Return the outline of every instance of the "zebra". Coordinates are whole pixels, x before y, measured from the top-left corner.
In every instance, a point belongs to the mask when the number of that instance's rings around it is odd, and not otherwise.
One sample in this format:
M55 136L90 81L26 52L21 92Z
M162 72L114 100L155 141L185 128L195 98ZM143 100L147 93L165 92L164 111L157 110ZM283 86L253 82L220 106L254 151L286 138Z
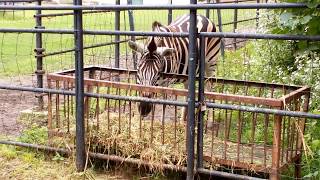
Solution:
M137 64L137 84L148 86L167 86L170 84L178 82L183 82L186 89L188 86L188 82L186 81L174 79L160 79L160 73L171 73L187 75L188 73L188 46L189 42L188 38L180 37L148 37L145 45L137 42L131 41L128 42L129 47L134 51L140 53L141 57ZM209 77L213 76L216 68L220 47L221 38L205 38L205 75ZM152 32L188 32L190 15L186 14L178 18L169 25L168 26L162 25L159 21L154 21L152 25ZM216 32L216 28L213 22L201 15L197 15L197 24L198 32ZM152 110L152 103L142 102L138 104L139 113L143 116L147 116ZM147 92L141 92L142 96L145 97L152 98L155 94ZM186 111L183 107L181 119L185 120L186 116ZM197 61L196 66L196 73L199 74L199 64ZM199 52L199 39L197 45Z

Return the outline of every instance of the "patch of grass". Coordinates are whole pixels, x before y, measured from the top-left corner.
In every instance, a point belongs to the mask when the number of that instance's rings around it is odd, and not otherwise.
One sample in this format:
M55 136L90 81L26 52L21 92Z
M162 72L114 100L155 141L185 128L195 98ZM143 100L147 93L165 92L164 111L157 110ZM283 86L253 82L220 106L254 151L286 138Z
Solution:
M0 179L24 179L31 180L35 179L62 180L66 180L73 179L71 180L92 179L98 180L109 179L124 179L122 180L131 179L177 179L177 175L171 175L169 172L168 176L160 173L149 173L146 171L140 170L130 166L126 166L120 169L116 164L113 169L109 164L103 163L106 165L100 165L93 162L87 170L83 172L77 172L76 169L73 157L63 157L58 154L45 154L42 152L32 150L24 148L16 148L12 146L0 145Z
M21 136L18 139L18 141L26 143L39 144L46 144L47 140L48 140L47 133L47 128L45 127L35 127L35 126L28 129L27 129L23 131Z
M17 33L0 33L0 76L33 74L36 67L36 63L33 50L35 46L35 35L27 33L15 34ZM156 14L151 10L134 10L134 16L135 30L140 31L151 31L152 22L155 20L167 25L167 10L158 10ZM84 28L90 30L114 30L114 12L104 12L106 13L84 14L83 18L84 22ZM73 35L61 34L43 34L43 45L46 54L47 53L74 48L74 44ZM35 11L26 11L23 13L16 13L14 18L9 15L3 16L0 15L1 27L10 28L34 28L35 24L34 15ZM114 54L114 46L105 46L97 48L85 50L85 64L111 64ZM51 72L63 69L73 68L74 61L73 58L73 52L44 58L44 68L47 72ZM59 16L61 17L42 18L43 26L47 29L73 29L73 16ZM88 35L84 37L84 45L86 46L113 41L114 36L101 36ZM121 30L129 30L129 23L126 11L121 11ZM222 10L222 23L233 21L233 10ZM239 10L239 19L244 19L255 16L255 11L247 10ZM173 19L175 19L183 14L187 14L188 10L173 10ZM126 55L129 51L125 44L121 44L121 54ZM43 14L66 12L73 12L71 11L42 11ZM211 19L217 23L217 15L211 11ZM223 31L231 31L233 26L224 26ZM199 10L199 14L205 14L205 10ZM129 38L122 35L121 39ZM246 27L250 26L250 22L244 26Z
M16 149L12 147L8 147L4 145L0 145L0 156L6 158L8 160L10 160L16 158L17 154L18 153L14 150Z

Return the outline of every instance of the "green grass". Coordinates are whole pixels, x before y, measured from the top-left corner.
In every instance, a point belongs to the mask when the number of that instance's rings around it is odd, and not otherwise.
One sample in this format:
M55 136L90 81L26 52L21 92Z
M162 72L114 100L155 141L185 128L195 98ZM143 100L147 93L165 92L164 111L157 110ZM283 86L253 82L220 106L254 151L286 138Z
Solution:
M144 178L153 179L170 179L170 177L176 177L178 176L169 174L168 177L157 173L151 174L147 171L139 170L130 166L123 166L120 168L117 166L111 168L110 164L93 161L89 161L87 168L84 172L78 173L76 169L74 156L67 157L63 156L58 153L50 153L39 151L33 149L4 145L0 144L0 180L13 179L45 179L54 180L58 179L62 180L73 179L123 179L140 179ZM10 139L22 142L37 144L44 144L48 141L46 128L34 126L31 128L27 129L22 132L21 136L17 137L18 138L0 136L0 140L6 139Z
M35 46L35 35L26 33L19 34L15 33L0 33L0 76L12 76L29 74L33 74L36 66L33 50ZM135 29L138 31L151 31L151 23L156 20L165 24L167 23L167 10L157 10L157 13L151 10L135 10L134 15ZM4 16L0 14L0 19L1 23L0 28L34 28L35 24L34 11L25 11L25 13L21 12L16 12L14 17L9 13ZM73 35L61 34L43 34L43 45L46 53L54 52L67 49L73 49L74 40ZM84 14L84 28L92 30L114 30L114 13ZM114 54L113 50L114 46L105 46L97 48L85 50L85 63L90 64L109 65L113 59ZM47 72L51 72L63 69L74 68L73 52L52 56L44 58L44 68ZM43 25L47 29L73 29L73 16L62 16L51 18L43 18ZM103 35L99 36L89 35L84 37L85 46L101 43L109 42L113 40L115 36L107 36ZM222 23L233 21L233 10L222 10ZM255 10L239 10L239 19L255 17ZM121 30L129 30L129 25L127 13L121 12ZM173 10L173 19L189 12L186 10ZM121 56L125 56L129 51L126 45L121 44ZM211 12L211 17L217 25L217 13ZM43 11L44 14L63 12L72 12L70 11ZM233 26L224 26L222 31L232 31ZM199 14L205 14L205 10L199 10ZM243 23L243 26L247 26L251 23ZM122 36L121 39L129 38Z

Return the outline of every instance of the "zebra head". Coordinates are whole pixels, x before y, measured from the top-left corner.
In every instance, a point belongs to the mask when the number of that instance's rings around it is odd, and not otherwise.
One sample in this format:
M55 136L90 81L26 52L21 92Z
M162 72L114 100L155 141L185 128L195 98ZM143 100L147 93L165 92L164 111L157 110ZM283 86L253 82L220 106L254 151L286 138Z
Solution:
M128 43L130 48L136 52L140 53L141 57L137 64L137 83L141 85L148 86L155 86L159 85L160 75L163 71L166 63L170 58L169 57L176 51L172 48L166 47L157 47L154 37L151 37L146 45L131 41ZM141 102L138 106L139 111L141 115L146 116L151 112L153 105L150 103L145 102ZM147 92L143 92L140 94L144 97L150 98L154 97L154 93Z

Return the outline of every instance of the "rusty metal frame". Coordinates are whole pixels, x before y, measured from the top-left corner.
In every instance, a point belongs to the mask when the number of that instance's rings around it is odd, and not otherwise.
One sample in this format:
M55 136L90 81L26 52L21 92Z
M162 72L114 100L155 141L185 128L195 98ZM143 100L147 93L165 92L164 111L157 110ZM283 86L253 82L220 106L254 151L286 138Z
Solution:
M275 88L292 90L292 91L279 98L267 98L250 96L227 94L212 92L205 92L205 97L209 99L222 100L242 103L246 104L265 105L277 109L282 110L286 103L300 96L310 94L310 88L306 86L298 86L269 83L248 81L236 80L230 80L218 78L206 78L207 80L219 83L228 83L236 85L241 85L259 87ZM215 159L214 162L224 165L244 169L253 169L258 172L269 174L270 172L270 177L275 178L279 178L279 173L288 167L289 163L297 161L300 157L300 153L296 155L287 162L283 164L280 164L281 146L281 129L282 115L276 115L276 121L274 121L274 144L272 147L272 168L267 168L262 165L253 165L242 162L236 162L226 159ZM87 86L108 87L133 90L167 94L178 96L187 96L188 91L183 89L177 89L165 87L151 86L146 87L146 86L135 84L131 84L106 80L101 80L86 78L85 77L84 82ZM75 77L73 75L75 71L72 69L53 73L47 75L48 82L63 81L70 84L74 83ZM137 72L135 70L131 70L94 66L84 67L84 72L100 71L104 71L120 75L130 75L134 76ZM163 76L176 77L186 78L185 76L181 75L163 74ZM204 157L203 160L210 161L211 157ZM308 108L308 103L303 106L305 106L304 111ZM49 131L54 134L54 131Z

